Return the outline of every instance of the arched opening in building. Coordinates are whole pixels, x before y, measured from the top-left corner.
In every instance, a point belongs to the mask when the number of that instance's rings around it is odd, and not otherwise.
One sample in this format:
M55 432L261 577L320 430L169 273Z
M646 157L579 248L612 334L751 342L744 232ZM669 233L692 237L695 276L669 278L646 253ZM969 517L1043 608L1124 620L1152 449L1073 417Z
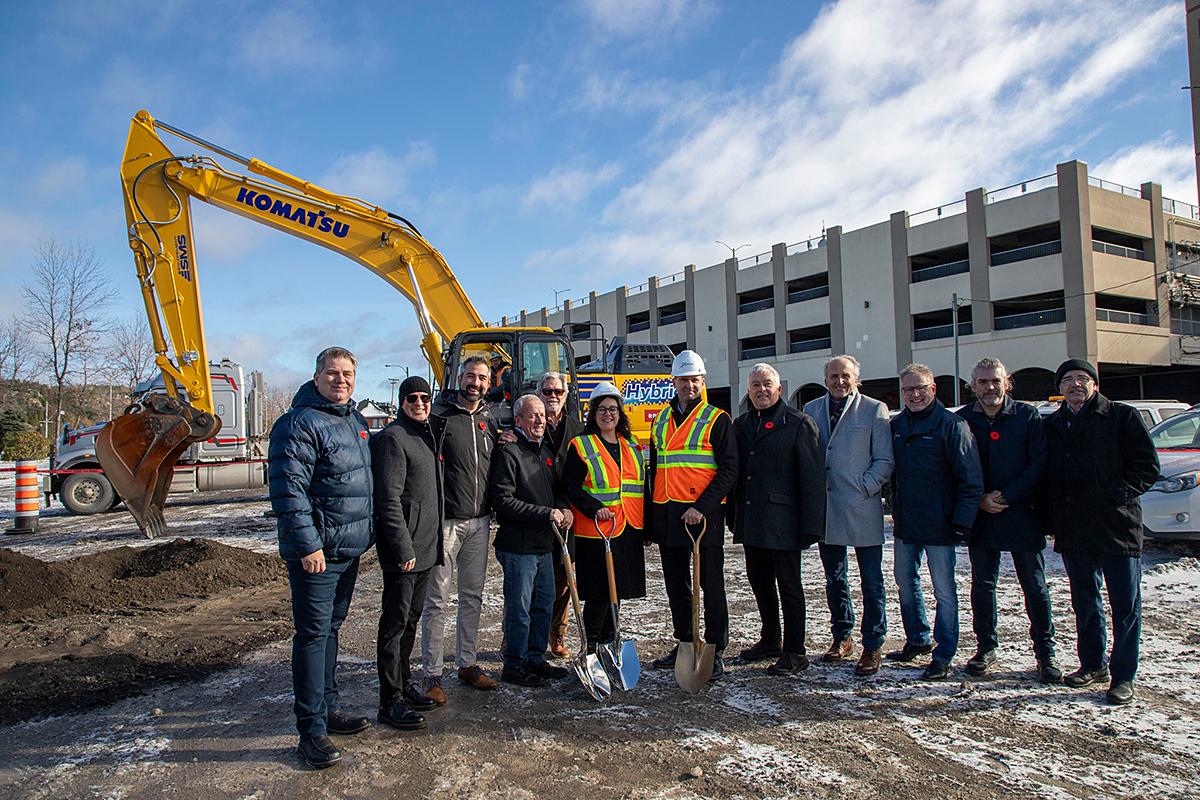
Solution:
M859 389L862 394L885 403L890 411L902 409L898 380L894 377L864 380Z
M802 409L805 404L826 394L826 388L820 384L812 383L804 383L793 395L791 401L792 405Z
M937 389L937 399L950 409L969 402L974 398L967 383L949 375L940 375L935 377ZM954 396L954 380L958 380L960 391L960 398L956 404Z
M1014 399L1032 402L1037 401L1044 401L1060 393L1054 384L1054 374L1051 370L1039 367L1029 367L1017 371L1011 375L1013 384L1011 392Z

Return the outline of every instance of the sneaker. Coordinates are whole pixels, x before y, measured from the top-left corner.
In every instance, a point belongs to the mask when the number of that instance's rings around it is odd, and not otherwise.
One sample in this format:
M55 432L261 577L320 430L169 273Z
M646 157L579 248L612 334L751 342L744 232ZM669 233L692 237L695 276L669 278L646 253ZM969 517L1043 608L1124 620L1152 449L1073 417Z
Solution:
M339 710L335 710L327 715L326 725L328 733L336 735L352 735L366 730L370 725L369 720L365 717L351 716Z
M1061 669L1051 661L1038 662L1038 680L1044 684L1058 684L1063 682L1063 673Z
M1087 669L1081 666L1079 669L1064 676L1063 683L1068 686L1074 688L1082 688L1090 685L1110 680L1110 673L1108 667L1102 667L1095 669Z
M655 668L664 669L673 669L675 665L678 653L679 646L677 644L669 653L653 661L652 664Z
M945 662L935 660L922 672L921 679L927 681L936 681L945 679L949 674L949 664Z
M985 674L996 662L998 658L996 652L993 648L992 650L979 650L966 662L965 667L967 674L978 676Z
M424 729L427 724L424 716L409 708L404 702L393 702L378 711L378 721L399 730L412 731Z
M779 657L782 653L781 647L778 642L773 643L760 640L748 648L742 649L739 653L739 658L745 662L754 662Z
M1109 703L1115 705L1124 705L1130 703L1134 698L1134 684L1132 680L1125 680L1121 681L1113 681L1110 686L1106 694L1106 698Z
M881 666L881 649L866 650L864 649L855 667L855 674L859 676L867 676L872 675L878 672Z
M793 675L805 670L809 668L809 661L806 655L802 654L783 653L776 662L766 669L769 674L782 676Z
M538 687L543 686L547 683L546 679L539 676L529 671L523 666L517 666L515 667L505 667L501 674L501 680L505 682L528 687Z
M849 656L853 650L853 640L849 638L834 641L826 652L822 655L822 661L827 663L839 661Z
M476 663L468 667L459 668L458 673L458 677L459 681L478 690L485 691L496 689L498 685L497 681L486 674Z
M418 691L415 686L410 685L403 690L403 702L415 711L422 712L433 710L437 704L434 699Z
M524 663L525 670L539 677L550 680L558 680L566 677L571 673L566 668L555 666L541 660L531 660Z
M888 652L886 656L889 660L906 663L914 660L917 656L932 653L933 649L933 643L914 645L907 642L902 649Z
M327 736L302 736L299 741L297 751L300 757L305 764L315 769L322 769L330 767L340 762L342 756L340 752Z

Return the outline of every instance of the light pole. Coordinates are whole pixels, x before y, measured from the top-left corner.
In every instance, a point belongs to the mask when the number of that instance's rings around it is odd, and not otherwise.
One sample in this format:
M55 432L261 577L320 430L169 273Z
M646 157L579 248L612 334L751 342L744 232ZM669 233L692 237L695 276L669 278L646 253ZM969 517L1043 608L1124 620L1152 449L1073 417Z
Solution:
M568 288L566 289L553 289L555 296L554 306L557 308L559 304L559 295L569 293L572 289Z
M390 385L390 411L395 412L396 406L396 399L395 394L397 385L400 383L400 379L396 377L388 377L388 381Z
M730 250L732 258L736 260L736 251L745 247L752 246L748 243L741 244L735 247L731 246L724 242L719 240L715 240L715 243L720 244Z
M958 294L952 293L952 324L954 359L954 388L953 397L955 406L960 405L960 352L959 341L958 310L961 304L967 302L965 298L960 301Z

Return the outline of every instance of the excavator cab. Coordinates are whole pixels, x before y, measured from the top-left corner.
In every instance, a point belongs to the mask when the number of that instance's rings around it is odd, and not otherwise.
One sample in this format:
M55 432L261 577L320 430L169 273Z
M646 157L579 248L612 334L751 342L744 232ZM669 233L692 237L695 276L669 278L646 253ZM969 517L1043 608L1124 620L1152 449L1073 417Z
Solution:
M510 429L513 425L512 403L519 396L536 393L541 376L547 372L559 372L567 377L566 412L577 416L581 415L573 352L565 337L548 329L521 329L487 328L466 332L456 336L447 353L444 390L455 391L459 367L468 358L479 354L487 358L492 368L492 389L484 396L501 427Z

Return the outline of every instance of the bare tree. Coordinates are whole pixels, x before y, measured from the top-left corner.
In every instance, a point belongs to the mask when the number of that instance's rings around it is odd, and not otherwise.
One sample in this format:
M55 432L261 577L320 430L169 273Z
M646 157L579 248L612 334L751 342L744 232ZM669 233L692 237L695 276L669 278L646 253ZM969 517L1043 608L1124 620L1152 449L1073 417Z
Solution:
M22 322L15 318L0 324L0 379L10 381L25 380L29 375L33 354L33 346Z
M112 367L110 377L121 381L130 389L153 375L155 367L155 354L148 323L143 315L133 315L112 324L109 328L106 343L105 351L107 365Z
M64 387L80 354L95 346L104 326L98 320L99 311L115 298L116 294L91 248L79 243L65 244L51 238L38 244L32 269L34 281L24 287L26 323L32 338L41 347L46 369L53 381L53 426L57 427L62 413Z

